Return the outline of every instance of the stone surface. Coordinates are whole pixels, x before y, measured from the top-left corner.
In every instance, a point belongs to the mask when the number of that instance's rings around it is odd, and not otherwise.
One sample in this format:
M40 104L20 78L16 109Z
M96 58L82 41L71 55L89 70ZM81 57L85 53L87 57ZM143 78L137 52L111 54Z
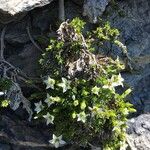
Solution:
M138 111L138 113L149 112L150 112L150 88L149 90L150 77L150 32L149 28L150 24L150 1L148 0L128 0L124 1L118 1L117 6L118 4L118 9L115 10L111 5L106 8L105 14L108 14L108 16L104 15L102 16L111 22L111 25L117 28L121 31L121 39L128 49L128 52L133 61L135 65L134 67L134 71L131 73L125 73L124 76L127 82L133 89L132 102L136 107ZM118 50L116 48L115 55L119 54ZM119 14L121 11L122 15Z
M117 3L118 9L114 9L107 0L84 0L84 13L82 9L83 0L70 0L65 2L66 18L71 19L76 16L80 17L82 13L87 16L92 23L97 21L97 18L100 16L111 22L111 25L117 28L121 31L121 40L127 45L129 54L132 59L135 63L135 70L132 72L127 72L122 74L126 81L133 89L133 93L131 97L131 101L137 109L137 114L147 113L150 112L150 0L118 0ZM33 7L26 7L28 3L24 3L26 0L22 0L20 4L15 9L8 12L6 8L2 10L1 8L8 4L8 0L2 5L3 0L0 0L0 21L4 24L8 23L15 19L18 20L23 17L23 19L18 22L10 23L7 27L5 38L5 56L7 60L22 70L27 74L34 77L38 74L38 60L41 53L34 45L31 41L26 30L29 20L30 22L30 31L34 40L40 45L39 41L41 40L45 42L50 40L47 36L52 30L56 31L56 24L58 13L57 1L43 8L37 9L31 11L30 10L38 6L42 6L51 2L47 0L43 1L40 5L36 5L40 0L30 1ZM10 115L2 115L0 118L0 150L44 150L49 149L47 140L50 136L46 126L39 127L37 124L31 124L27 122L27 115L25 111L18 110ZM149 150L150 134L149 120L150 120L149 114L145 114L133 119L128 122L129 126L128 133L128 141L133 150ZM115 55L119 55L119 51L117 48L114 52ZM27 11L30 11L30 15L25 16ZM9 14L16 12L16 13L13 17ZM1 31L4 25L0 24L0 29ZM12 0L16 4L19 0ZM73 149L81 149L79 148L70 148ZM17 144L21 141L21 145ZM19 119L24 116L24 119ZM22 5L26 6L21 8ZM67 150L66 146L64 149Z
M22 47L22 51L21 51L17 54L12 55L6 59L15 66L19 68L25 73L29 76L32 77L34 77L38 75L38 61L40 58L40 53L38 49L32 44L27 44Z
M72 0L73 2L79 5L83 6L84 2L84 0Z
M39 126L35 123L32 124L26 121L21 119L16 116L14 112L11 112L7 111L4 116L1 113L0 120L0 150L24 150L22 149L29 150L33 149L36 150L45 150L49 148L50 148L50 146L48 142L48 140L51 136L48 130L48 128L43 126L44 127L44 131L41 126Z
M84 8L83 15L88 17L90 22L95 23L98 21L98 17L100 17L103 13L105 11L106 7L110 1L111 0L85 0L84 3Z
M142 115L141 115L136 118L132 118L132 119L128 121L128 128L127 132L128 134L127 139L129 140L127 140L129 145L129 149L134 150L150 150L150 114L144 114Z
M2 13L6 13L7 15L7 13L11 15L15 15L19 13L21 13L25 11L29 11L37 7L41 7L48 4L52 2L52 0L14 0L16 1L12 0L0 0L0 10Z
M37 7L41 7L51 3L54 0L0 0L0 22L5 23L5 24L10 22L14 20L16 18L20 18L18 17L22 18L24 16L25 12L27 12ZM17 14L22 14L20 15Z
M84 10L83 14L89 18L90 22L94 23L98 23L98 17L101 17L107 21L110 21L112 26L113 26L119 29L121 33L121 39L126 46L127 46L129 55L132 59L132 61L134 64L134 71L131 73L124 73L123 76L126 80L129 85L133 88L132 102L136 107L138 111L138 113L149 112L150 112L150 91L149 87L150 79L150 27L150 1L148 0L124 0L116 1L115 6L107 0L85 0L84 5ZM113 52L116 55L120 55L121 51L117 49Z
M0 120L0 150L55 150L55 148L48 142L52 137L52 126L46 126L46 122L45 124L44 120L34 120L33 118L32 122L28 122L23 115L21 117L19 113L20 112L14 112L8 109L6 110L1 111ZM63 147L57 149L60 150L84 150L84 148L81 148L77 145L66 145Z

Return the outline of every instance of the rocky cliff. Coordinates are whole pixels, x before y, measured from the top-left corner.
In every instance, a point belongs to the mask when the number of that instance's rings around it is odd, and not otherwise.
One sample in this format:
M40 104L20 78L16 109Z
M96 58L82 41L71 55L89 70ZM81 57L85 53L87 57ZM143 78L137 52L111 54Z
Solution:
M135 150L150 150L150 129L149 114L143 116L143 113L150 113L150 0L116 0L115 3L110 0L65 0L65 10L66 18L70 19L77 16L85 18L89 23L88 27L90 27L99 22L99 17L100 17L111 22L111 25L117 28L121 31L121 38L124 44L127 46L129 55L132 59L134 66L134 70L131 72L125 72L123 75L127 82L133 89L133 93L131 97L131 101L137 109L137 115L142 115L129 121L129 128L128 132L129 138L129 148ZM56 0L0 0L0 25L1 37L4 27L6 27L4 41L5 39L5 57L8 62L12 63L15 67L19 68L29 76L34 77L38 76L38 60L42 49L45 48L49 39L54 33L56 20L58 20L58 1ZM0 127L1 125L0 134L0 150L28 150L32 149L37 150L45 150L50 148L47 142L51 132L45 127L45 131L42 130L37 123L31 123L27 122L26 111L25 113L20 107L15 113L10 110L3 110L2 112ZM117 49L112 53L115 55L120 55L120 51ZM36 136L40 137L38 140Z

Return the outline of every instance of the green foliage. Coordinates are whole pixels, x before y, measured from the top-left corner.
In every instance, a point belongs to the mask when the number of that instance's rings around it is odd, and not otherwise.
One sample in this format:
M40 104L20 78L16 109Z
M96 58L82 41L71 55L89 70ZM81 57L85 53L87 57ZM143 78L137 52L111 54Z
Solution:
M8 100L2 100L1 103L1 107L7 107L8 106L10 101Z
M4 91L9 89L10 88L12 83L11 80L3 78L0 78L0 91Z
M47 97L44 102L35 103L37 115L36 118L45 118L48 126L50 123L54 125L54 135L63 135L66 141L74 142L80 144L86 144L92 141L93 138L98 136L103 147L103 149L108 149L115 150L122 146L121 143L124 143L125 139L125 132L128 113L136 111L132 108L132 105L126 101L126 96L132 91L128 89L121 94L117 94L116 87L123 87L124 80L119 73L125 66L120 62L118 57L115 61L109 57L103 56L97 52L96 56L93 52L96 52L100 45L99 43L103 44L106 41L112 42L118 40L119 33L117 29L112 29L108 22L102 27L98 27L95 31L93 31L84 38L82 31L84 28L85 23L78 18L69 23L67 22L62 23L58 31L58 38L50 40L50 44L42 56L40 63L44 71L45 78L44 83L47 94ZM56 143L58 147L58 143Z
M1 78L0 81L0 92L1 90L0 94L1 92L0 99L0 107L7 107L8 106L10 101L6 99L5 98L5 93L11 86L12 82L10 80L3 78Z
M117 29L111 28L110 23L108 22L106 22L103 27L99 27L95 30L97 31L94 31L94 36L95 36L100 40L112 41L113 42L119 35L119 31Z
M84 28L85 24L85 22L84 22L78 18L74 19L70 22L70 24L75 30L79 35Z

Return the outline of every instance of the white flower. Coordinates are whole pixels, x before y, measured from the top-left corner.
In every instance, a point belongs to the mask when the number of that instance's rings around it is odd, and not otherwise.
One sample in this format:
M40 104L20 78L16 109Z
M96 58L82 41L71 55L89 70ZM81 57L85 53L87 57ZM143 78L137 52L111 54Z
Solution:
M57 136L53 134L53 139L48 142L52 144L56 147L54 148L57 148L64 145L65 143L66 145L66 142L62 140L62 135L58 137Z
M85 112L81 112L78 114L77 115L78 118L77 121L82 121L84 124L86 121L87 114L86 116Z
M38 114L44 107L42 104L41 100L39 103L35 103L36 108L35 109L35 110Z
M116 75L112 76L111 80L113 87L116 87L121 85L123 88L123 83L124 79L120 76L122 75L120 74L118 75L114 76Z
M47 93L47 98L45 99L45 103L47 103L48 107L49 107L56 102L60 102L61 101L60 97L56 96L58 97L53 97L48 94Z
M92 116L94 116L104 111L103 110L103 109L96 106L93 106L93 108L89 107L89 109L92 113Z
M47 98L45 100L45 104L46 102L49 108L54 102L53 103L52 98L47 92Z
M5 93L4 92L0 92L0 96L3 96Z
M108 84L104 85L103 88L113 90L114 92L115 89L113 88L121 85L123 88L123 82L124 80L121 76L121 74L118 75L114 75L111 77L112 78L108 80Z
M44 81L44 84L45 82L47 86L46 89L50 89L48 88L54 89L55 82L56 81L48 76L47 80Z
M98 95L99 93L100 88L99 88L96 86L92 88L92 93Z
M49 114L48 112L47 114L42 116L46 119L47 123L46 122L47 125L51 123L51 124L55 124L53 123L54 119L54 116Z
M71 89L70 85L71 81L67 80L66 78L62 78L62 83L59 83L58 86L63 88L63 93L64 93L69 89Z
M121 69L125 69L125 67L120 61L118 55L116 60L115 60L117 67Z
M108 84L104 85L103 88L105 89L109 89L113 91L115 90L113 85L112 84L112 83L109 79Z
M76 99L75 95L72 95L72 99L75 100Z

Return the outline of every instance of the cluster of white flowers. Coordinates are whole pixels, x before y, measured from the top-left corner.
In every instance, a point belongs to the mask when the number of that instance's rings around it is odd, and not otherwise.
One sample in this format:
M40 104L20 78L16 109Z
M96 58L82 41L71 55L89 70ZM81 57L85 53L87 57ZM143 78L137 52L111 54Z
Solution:
M66 79L67 78L62 77L62 82L56 85L62 88L63 89L63 93L64 93L69 89L71 89L70 85L71 83L71 81ZM46 89L50 89L48 88L54 89L54 87L56 83L54 79L50 78L50 76L47 76L49 77L45 80L44 81L45 85L46 83Z
M51 123L52 124L53 124L54 118L54 116L49 114L48 112L45 116L44 114L43 116L46 120L46 123L47 125ZM37 103L35 103L35 110L37 114L41 112L44 108L44 107L41 101ZM35 117L33 118L36 119L39 117L37 116Z
M53 138L49 142L55 146L55 148L57 148L64 145L65 143L66 145L66 142L62 140L62 135L58 137L57 136L53 134ZM62 82L58 84L57 85L57 86L62 88L64 94L67 90L71 89L71 86L70 88L71 81L67 80L66 78L62 78ZM47 97L44 102L46 103L48 107L49 107L56 102L60 102L61 101L60 97L56 97L50 96L47 92ZM49 75L46 80L44 80L45 85L46 83L46 89L53 89L54 91L56 83L54 79L50 78L50 77ZM42 115L44 116L42 117L46 119L46 123L47 125L52 124L54 124L54 119L55 119L53 115L51 115L48 111L46 115ZM44 108L44 106L41 101L37 103L35 103L35 110L37 114L41 112ZM84 122L85 118L83 117L84 115L82 112L79 116L78 121L80 121L80 120ZM2 91L1 93L0 91L0 95L3 95ZM36 119L39 117L37 116L34 118ZM83 115L81 118L81 114Z

